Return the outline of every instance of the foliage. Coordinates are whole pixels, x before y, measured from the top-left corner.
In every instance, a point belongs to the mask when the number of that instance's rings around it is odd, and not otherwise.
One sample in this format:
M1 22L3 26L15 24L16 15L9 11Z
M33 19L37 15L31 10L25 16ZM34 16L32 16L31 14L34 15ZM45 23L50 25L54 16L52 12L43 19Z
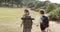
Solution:
M60 20L60 8L57 8L55 9L49 13L49 18L53 20Z
M53 10L57 8L58 7L57 4L53 3L52 3L49 1L41 2L43 1L37 1L34 7L30 8L33 10L38 11L41 9L45 9L47 13L48 13Z

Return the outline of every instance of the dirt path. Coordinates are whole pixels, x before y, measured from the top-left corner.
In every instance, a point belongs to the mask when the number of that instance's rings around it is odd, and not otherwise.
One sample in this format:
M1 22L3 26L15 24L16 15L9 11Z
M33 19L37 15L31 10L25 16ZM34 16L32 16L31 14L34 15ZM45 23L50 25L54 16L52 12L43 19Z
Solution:
M39 19L39 14L37 12L33 13L34 11L30 11L31 15L34 15L32 17L36 19L33 21L32 32L41 32L41 30L40 30L39 20L38 19ZM50 26L49 26L49 29L48 30L49 32L60 32L60 24L57 23L53 21L51 21L49 23ZM37 24L38 26L36 26ZM33 14L32 13L33 13Z
M50 21L52 22L50 22L50 27L51 31L56 32L60 32L60 24L59 24L55 22Z
M14 32L12 31L18 32L22 32L20 31L21 29L21 27L19 23L18 24L18 20L16 23L10 24L4 24L0 25L0 32L3 32L1 31L5 32L3 30L11 31ZM59 24L55 22L52 22L51 20L49 30L51 32L60 32L60 24ZM33 21L32 32L41 32L40 29L40 27L35 25L39 25L38 22L39 21ZM3 28L2 29L2 27L3 27ZM16 30L17 31L15 31L15 30Z
M49 24L50 25L48 29L49 32L60 32L60 24L57 23L53 21L50 21ZM31 27L33 27L32 31L35 32L42 32L40 30L40 26L37 27L36 25L39 25L38 18L40 16L34 18L36 18L35 22L34 20L33 22L33 26Z

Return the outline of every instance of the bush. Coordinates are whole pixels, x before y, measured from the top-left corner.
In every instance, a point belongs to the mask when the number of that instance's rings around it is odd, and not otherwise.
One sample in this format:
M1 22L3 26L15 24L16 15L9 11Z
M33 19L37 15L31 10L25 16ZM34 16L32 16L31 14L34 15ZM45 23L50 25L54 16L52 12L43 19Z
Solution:
M60 8L58 8L54 10L49 13L49 18L52 20L60 20Z

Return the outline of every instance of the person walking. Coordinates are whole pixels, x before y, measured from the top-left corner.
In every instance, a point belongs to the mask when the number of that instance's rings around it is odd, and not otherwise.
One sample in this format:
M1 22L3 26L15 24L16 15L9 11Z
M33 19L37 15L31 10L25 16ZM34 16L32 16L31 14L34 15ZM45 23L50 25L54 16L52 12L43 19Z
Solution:
M49 19L47 15L46 17L45 10L44 9L40 9L39 13L40 15L40 20L41 18L40 24L41 32L48 32L44 30L49 27Z
M21 27L23 23L23 32L31 32L33 22L31 21L35 19L31 18L30 14L29 16L29 11L30 10L26 9L24 10L24 14L22 18L21 17L22 21Z

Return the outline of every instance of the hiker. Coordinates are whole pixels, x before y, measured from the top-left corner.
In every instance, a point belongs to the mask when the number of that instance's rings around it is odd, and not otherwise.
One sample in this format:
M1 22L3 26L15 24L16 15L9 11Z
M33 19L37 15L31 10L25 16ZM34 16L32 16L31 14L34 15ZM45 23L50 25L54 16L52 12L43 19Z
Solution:
M23 32L31 32L33 22L31 21L35 19L31 18L30 14L29 16L29 12L26 8L24 11L24 14L22 18L21 17L23 26Z
M49 20L47 15L46 17L45 10L44 9L40 9L39 13L40 15L40 20L41 18L40 23L41 32L48 32L44 30L49 27Z

